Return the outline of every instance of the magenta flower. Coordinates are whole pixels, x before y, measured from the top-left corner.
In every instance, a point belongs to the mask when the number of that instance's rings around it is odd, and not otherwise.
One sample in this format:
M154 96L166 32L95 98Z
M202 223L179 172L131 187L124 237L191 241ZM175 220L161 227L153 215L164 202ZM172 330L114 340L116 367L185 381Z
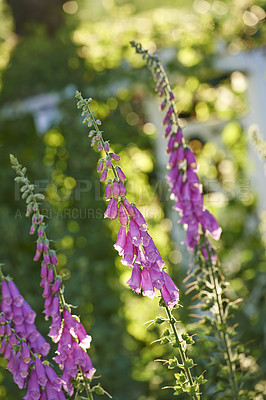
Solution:
M120 202L118 213L119 217L119 221L122 226L127 226L128 224L128 216L124 207Z
M119 193L120 197L125 197L126 195L126 190L124 185L122 181L119 181Z
M103 170L104 164L103 165L103 160L101 159L98 164L97 172L99 173Z
M155 294L154 287L152 283L152 282L149 271L145 266L142 270L141 278L143 293L143 295L153 299Z
M106 167L105 167L103 171L102 172L100 179L101 182L104 182L106 180L107 176L107 171L108 171Z
M166 303L167 306L173 306L178 303L179 299L179 293L178 289L168 274L163 271L162 271L164 278L164 282L165 282L161 289L161 293L165 303Z
M114 197L118 197L120 194L120 189L118 181L115 178L113 181L112 192L113 190L113 195Z
M120 161L121 157L118 155L114 153L110 153L110 157L111 156L113 160L118 161Z
M119 180L123 181L122 182L126 181L126 177L124 173L123 172L120 167L117 167L116 169Z
M124 251L126 243L126 231L125 227L121 226L118 233L116 244L114 246L117 251L118 251L119 255L122 255Z
M105 197L106 199L110 199L112 196L112 189L111 182L108 181L107 186L106 184Z
M116 198L113 197L108 204L107 208L104 214L104 218L116 219L118 215L118 206Z
M132 270L132 274L130 279L126 282L130 287L133 290L137 293L140 293L141 291L141 274L140 267L139 265L135 263Z

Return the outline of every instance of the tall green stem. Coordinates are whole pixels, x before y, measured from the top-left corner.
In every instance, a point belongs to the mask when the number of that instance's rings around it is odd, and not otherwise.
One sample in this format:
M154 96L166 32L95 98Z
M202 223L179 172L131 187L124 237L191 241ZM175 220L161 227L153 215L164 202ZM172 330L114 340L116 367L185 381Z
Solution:
M173 330L176 342L177 343L181 359L185 373L187 379L191 387L192 387L196 384L195 383L191 374L190 369L187 365L187 357L183 348L182 343L182 342L179 337L175 324L176 320L173 316L169 307L165 305L165 309L167 314L169 323L171 326ZM190 394L191 398L194 400L198 400L200 399L200 395L198 394Z

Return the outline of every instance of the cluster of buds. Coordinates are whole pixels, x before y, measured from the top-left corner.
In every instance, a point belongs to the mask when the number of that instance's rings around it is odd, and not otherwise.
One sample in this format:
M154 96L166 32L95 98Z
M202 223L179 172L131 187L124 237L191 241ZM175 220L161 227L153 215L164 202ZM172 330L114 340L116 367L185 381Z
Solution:
M109 202L106 210L104 214L105 218L119 221L120 227L115 247L122 259L123 264L132 268L132 274L127 284L136 292L152 298L156 295L156 290L160 291L164 301L167 306L173 306L178 303L179 299L178 289L172 280L163 269L165 264L160 254L147 230L148 226L143 216L139 210L134 204L129 202L126 197L126 190L124 184L127 178L119 165L114 165L114 161L119 161L120 157L117 154L110 152L109 145L103 138L102 133L99 129L100 121L95 119L93 114L89 108L90 99L83 99L78 91L76 96L79 100L77 106L83 109L82 115L86 117L83 122L88 122L89 127L93 125L94 129L90 132L89 137L92 137L91 145L97 147L98 151L105 151L105 157L100 159L97 170L101 174L100 181L107 181L105 197ZM113 174L113 178L107 180L109 171Z
M0 321L0 333L1 341L0 352L8 362L7 369L12 373L14 381L20 389L27 387L27 392L24 399L40 399L44 400L53 399L63 400L65 397L61 389L63 381L57 375L53 369L43 358L49 354L50 346L43 337L37 330L34 322L36 314L21 295L18 289L12 280L2 276L1 291L2 295Z
M175 201L174 209L178 211L181 218L180 222L184 227L186 231L186 238L185 243L190 250L200 249L205 259L209 259L209 242L205 240L204 246L199 246L202 234L209 233L212 238L216 240L220 239L221 229L215 217L206 210L203 203L202 186L199 181L197 174L197 165L195 157L192 151L185 143L182 132L178 122L178 116L175 105L175 100L166 74L157 56L151 55L138 44L131 42L131 45L136 48L136 52L142 54L147 64L153 75L154 80L156 84L156 89L159 98L163 98L161 105L161 110L167 110L163 122L165 129L164 137L168 138L167 153L170 154L168 165L169 172L167 178L170 188L171 196Z

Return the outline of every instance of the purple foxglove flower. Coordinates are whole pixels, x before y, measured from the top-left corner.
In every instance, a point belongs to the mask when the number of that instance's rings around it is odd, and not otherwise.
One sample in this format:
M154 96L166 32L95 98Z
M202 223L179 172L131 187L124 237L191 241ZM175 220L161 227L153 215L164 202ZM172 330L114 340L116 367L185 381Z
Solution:
M44 227L42 226L40 226L38 230L38 236L41 237L43 236L44 232Z
M58 377L56 373L50 365L45 364L44 366L46 375L49 381L52 385L53 387L57 392L61 390L62 384L63 383L61 379Z
M11 356L11 350L12 348L10 342L8 342L10 341L6 342L6 344L3 356L5 358L3 359L9 360Z
M160 254L153 241L151 237L149 244L147 245L149 246L144 246L144 249L148 258L149 261L153 263L157 261L158 259L162 259L161 258Z
M50 316L52 317L53 321L58 320L56 319L61 319L60 308L60 303L59 296L54 296L53 299L51 307L51 312Z
M47 278L46 277L42 277L40 284L40 286L44 288L45 284L45 283L47 280Z
M98 151L102 151L103 150L103 146L101 142L99 142L98 147Z
M107 173L108 169L107 170L106 166L102 172L100 179L101 182L104 182L105 181L107 177Z
M153 264L149 269L149 273L151 278L152 285L159 290L161 289L164 283L164 279L163 275L161 271L156 265L157 264Z
M142 242L143 246L148 246L149 243L151 238L149 234L145 231L140 231L141 237Z
M5 331L5 335L6 337L10 337L12 332L11 327L9 324L6 324Z
M46 387L46 393L47 399L56 400L58 399L58 393L54 388L52 384L48 381Z
M132 217L130 220L129 227L129 231L131 238L132 243L137 246L140 246L141 242L142 242L140 232L139 226L137 224Z
M112 188L113 194L114 197L118 197L120 193L119 184L116 179L114 179Z
M170 140L169 138L167 149L167 153L173 152L171 151L173 150L175 143L175 136L173 135L171 135Z
M123 203L126 209L129 216L132 217L135 215L133 206L131 205L127 199L123 199Z
M173 306L179 302L179 294L178 289L168 274L164 271L162 271L164 278L164 282L165 282L162 288L161 289L161 293L165 303L166 303L167 306Z
M13 375L14 382L18 385L19 389L23 389L26 385L27 380L24 378L22 378L19 372L20 372L19 368L19 364L18 364L15 369Z
M5 325L0 325L0 338L2 338L5 334Z
M50 345L49 345L41 334L39 334L36 339L34 343L32 344L32 348L35 352L40 354L45 357L47 356L50 350Z
M32 217L32 224L38 223L37 222L37 216L35 213Z
M61 316L59 319L52 321L48 335L52 340L55 344L56 343L60 340L61 336Z
M99 162L97 170L98 173L102 171L103 169L104 163L103 165L103 161L102 158Z
M112 187L110 182L108 182L106 186L105 194L105 198L108 199L110 199L112 196Z
M78 323L77 333L76 331L76 333L78 338L80 342L80 347L85 350L90 348L91 341L92 339L90 335L87 335L86 331L85 329L81 323Z
M44 263L42 263L41 266L41 276L42 278L46 278L47 276L47 265Z
M168 168L171 167L175 166L177 164L178 154L178 150L174 150L173 152L172 150L168 163Z
M72 352L72 337L68 329L64 326L61 337L59 341L58 348L58 353L59 353L61 358L64 359L66 358L67 354Z
M129 231L126 236L126 242L125 246L124 251L122 262L123 265L130 266L131 268L134 257L134 245L133 247L131 236Z
M15 367L16 359L16 353L14 349L11 349L11 353L10 358L9 360L6 368L7 368L11 373L14 367Z
M141 283L141 274L139 265L135 263L132 270L132 274L130 279L126 282L130 287L133 290L137 293L140 293L141 291L141 287L140 289Z
M142 285L143 295L153 299L155 294L150 275L148 269L144 267L142 270L141 279Z
M25 216L28 217L31 215L32 210L30 206L28 206L26 210L26 212Z
M126 243L126 229L122 226L121 226L118 233L116 244L114 246L117 251L118 251L119 255L122 255L124 251Z
M10 292L10 289L8 284L4 278L2 281L2 293L3 299L2 301L5 305L10 306L12 304L13 300L13 298Z
M21 377L25 379L26 378L27 378L29 371L29 364L24 361L22 357L20 360L19 369L19 373Z
M68 374L64 371L63 375L62 373L63 386L64 390L71 396L72 396L74 392L72 383L71 382L71 375Z
M187 162L190 166L191 168L195 169L197 167L196 160L194 153L188 148L187 148L185 152L185 157L187 161Z
M176 142L180 144L181 142L182 144L183 136L182 132L180 128L178 128L176 135Z
M29 349L27 344L23 339L21 346L21 356L25 363L29 363L31 361L31 357Z
M128 224L128 216L124 207L120 202L118 213L119 217L119 221L121 225L126 227Z
M107 168L112 168L113 165L111 159L108 157L107 156L106 163Z
M5 315L6 320L11 320L13 318L13 314L12 310L11 305L7 305L3 300L1 303L1 313L2 311Z
M81 367L85 367L87 362L86 361L86 355L87 353L80 347L76 341L73 341L73 356L75 365L80 365Z
M22 307L18 307L14 304L12 305L13 315L13 320L16 325L19 325L23 323L24 321L24 316L23 312Z
M110 157L111 156L113 160L118 161L120 161L121 157L118 155L114 153L110 153Z
M192 169L188 168L186 171L186 173L187 181L191 184L199 184L199 180L197 175Z
M55 251L51 250L50 253L50 257L52 265L57 265L58 263L57 257Z
M158 97L162 97L164 94L165 90L163 87L158 94Z
M108 142L105 142L104 144L104 148L105 152L107 152L108 154L109 150L109 146Z
M61 278L59 277L57 277L52 286L52 293L54 294L58 293L59 290L61 285Z
M51 287L49 282L47 281L45 281L44 288L43 292L42 297L45 298L51 295Z
M39 332L38 332L34 323L30 324L26 323L24 324L25 330L25 334L24 334L26 339L31 343L32 343L36 340L39 335Z
M181 146L179 146L177 150L177 162L183 162L185 157L185 155L184 148Z
M126 181L126 177L124 173L123 172L120 167L117 167L116 169L119 180L123 182Z
M43 255L43 262L46 264L50 264L50 257L48 253L46 252L44 252Z
M38 219L38 223L42 223L44 219L44 216L43 215L39 215Z
M161 110L164 110L165 107L167 102L166 103L166 99L164 99L160 106Z
M104 214L104 218L116 219L118 215L118 206L116 198L113 197L108 204L107 208Z
M49 250L49 240L47 239L45 239L43 247L43 251L46 252L50 251Z
M45 369L43 364L39 357L36 357L35 362L35 367L37 378L38 384L41 386L45 387L48 380L46 376ZM52 397L51 398L52 400Z
M120 181L119 184L119 193L121 197L125 197L126 195L126 190L124 185L123 182Z
M4 337L1 343L0 350L0 354L3 354L5 351L6 346L7 342L6 338Z
M178 166L176 166L172 168L171 169L168 175L167 174L167 179L170 186L172 186L177 179L179 174L179 170Z
M200 217L198 218L203 228L203 230L209 232L212 238L216 240L219 240L222 230L219 226L219 225L215 217L206 210L205 210L202 216L198 216Z
M11 295L13 299L13 303L18 307L20 307L23 303L24 300L15 284L12 280L9 280L8 283L9 288Z
M137 207L134 206L133 208L134 210L134 219L137 224L138 225L140 230L145 231L147 230L147 226L148 226L143 216L140 211L139 211Z
M75 378L78 372L78 369L76 365L75 364L74 356L73 353L72 354L68 354L65 360L64 365L64 372L66 372L66 373L74 378ZM73 348L72 349L73 351Z
M174 100L174 96L172 92L169 92L169 96L170 100Z
M93 146L94 145L96 141L96 137L94 136L91 141L91 146Z
M148 267L152 264L147 260L147 258L141 247L135 247L135 251L136 257L134 264L138 263L140 266L144 266Z
M36 246L37 251L41 252L43 249L43 244L42 240L38 239L37 244L37 248Z
M164 137L167 138L170 133L172 129L172 124L173 123L169 122L165 130Z
M0 324L2 325L6 323L5 315L2 313L0 313Z
M34 399L38 400L40 397L40 387L38 383L38 380L37 375L35 369L32 369L32 371L28 382L27 395L29 399Z
M30 230L29 234L32 235L35 233L36 228L36 224L32 224Z
M47 282L51 283L52 282L54 281L54 269L52 268L48 268L47 275Z
M197 229L193 229L193 224L191 224L186 232L186 238L185 243L190 250L194 250L198 243L200 235L199 236L198 228L198 224L194 227Z
M38 261L41 255L41 252L37 250L36 252L33 260L36 261Z

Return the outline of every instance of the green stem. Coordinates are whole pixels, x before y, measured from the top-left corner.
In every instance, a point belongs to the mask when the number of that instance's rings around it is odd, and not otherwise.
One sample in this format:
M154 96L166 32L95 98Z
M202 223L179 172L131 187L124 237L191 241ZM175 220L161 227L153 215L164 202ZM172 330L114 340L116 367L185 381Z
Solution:
M81 366L78 366L79 370L82 375L84 381L84 385L86 393L88 400L93 400L93 395L87 378L86 378L82 369Z
M226 356L225 359L227 365L229 369L229 374L232 386L234 393L234 399L237 400L239 399L234 366L232 359L232 351L228 334L224 331L225 325L226 327L221 297L219 289L219 284L216 277L214 273L213 266L210 258L209 249L207 249L208 254L210 262L209 270L210 280L214 290L216 301L218 308L219 317L220 321L219 321L222 327L222 331L217 328L221 335L222 340L225 347Z
M191 387L193 387L195 383L194 384L193 378L191 374L190 368L188 368L187 363L187 357L184 350L182 346L182 343L179 337L175 324L175 319L173 316L169 307L165 305L165 309L168 317L168 320L173 330L176 341L179 351L181 359L185 373L187 379ZM194 400L198 400L200 399L200 395L198 394L190 394L191 398Z

